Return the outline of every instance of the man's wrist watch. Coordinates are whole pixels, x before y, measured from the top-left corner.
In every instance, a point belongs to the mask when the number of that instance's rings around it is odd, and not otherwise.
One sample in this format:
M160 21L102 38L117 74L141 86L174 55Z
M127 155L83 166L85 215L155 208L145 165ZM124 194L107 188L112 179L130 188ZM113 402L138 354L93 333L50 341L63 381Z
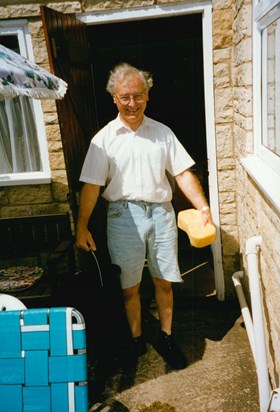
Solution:
M200 209L201 212L204 212L211 209L210 208L209 206L205 206Z

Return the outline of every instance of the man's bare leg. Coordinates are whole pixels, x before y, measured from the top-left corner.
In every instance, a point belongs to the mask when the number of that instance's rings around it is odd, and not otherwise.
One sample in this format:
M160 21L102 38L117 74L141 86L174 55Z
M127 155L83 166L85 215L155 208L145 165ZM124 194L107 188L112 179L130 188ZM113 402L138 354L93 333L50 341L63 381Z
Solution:
M173 306L173 292L171 283L163 279L153 278L155 289L155 297L157 305L161 329L163 331L170 335L172 330Z
M129 288L123 290L125 308L126 310L126 314L132 338L130 346L131 351L130 352L134 358L142 355L147 352L147 346L145 341L142 335L141 316L141 303L139 290L140 288L140 284L138 284L133 287Z
M170 366L176 369L184 369L187 365L187 360L183 352L180 350L175 341L172 332L173 304L173 293L172 286L171 282L161 279L153 278L155 289L155 295L158 311L161 331L160 329L159 335L158 342L156 347L158 352Z
M141 284L137 284L136 286L129 288L123 290L124 301L127 319L131 333L132 338L138 337L142 334L141 321L141 305L139 289Z

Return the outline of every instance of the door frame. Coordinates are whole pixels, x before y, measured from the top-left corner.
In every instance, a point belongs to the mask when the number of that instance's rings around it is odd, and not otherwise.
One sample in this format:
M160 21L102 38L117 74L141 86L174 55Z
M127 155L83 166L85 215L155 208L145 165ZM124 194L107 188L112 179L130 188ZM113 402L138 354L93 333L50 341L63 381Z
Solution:
M88 25L106 24L129 21L169 17L187 14L202 13L203 57L204 85L205 107L206 135L207 154L209 177L208 175L209 193L209 197L213 219L217 232L216 240L212 246L214 267L216 293L218 300L223 301L225 298L225 286L222 259L221 237L218 192L216 146L214 100L213 68L212 45L212 1L204 1L192 3L183 3L164 5L149 6L145 7L116 10L108 10L76 14L76 17Z

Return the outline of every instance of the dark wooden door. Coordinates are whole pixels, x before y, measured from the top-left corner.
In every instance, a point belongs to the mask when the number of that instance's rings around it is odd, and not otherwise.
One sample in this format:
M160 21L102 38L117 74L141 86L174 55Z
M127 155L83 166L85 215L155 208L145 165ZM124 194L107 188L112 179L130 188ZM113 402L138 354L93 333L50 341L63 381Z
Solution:
M58 113L69 188L69 198L74 220L76 223L78 207L78 194L80 187L79 178L81 169L88 146L91 139L98 129L95 102L95 96L92 63L92 55L90 45L87 34L87 25L76 19L74 15L63 14L41 5L41 12L48 52L51 71L56 75L64 80L68 83L68 89L65 97L61 100L56 101Z

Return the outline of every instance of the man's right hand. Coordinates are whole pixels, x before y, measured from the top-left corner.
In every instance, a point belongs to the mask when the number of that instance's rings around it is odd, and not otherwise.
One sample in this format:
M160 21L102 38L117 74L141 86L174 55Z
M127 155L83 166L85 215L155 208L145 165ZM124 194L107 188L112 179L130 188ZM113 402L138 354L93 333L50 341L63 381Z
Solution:
M77 223L76 232L76 246L81 249L86 250L84 251L96 250L96 246L91 234L88 229L88 225L89 219L97 201L99 194L100 190L100 186L92 184L85 183L82 188L80 198L79 214Z
M76 242L76 247L84 250L87 251L87 252L91 250L95 251L96 250L96 246L91 234L89 230L86 228L77 227Z

